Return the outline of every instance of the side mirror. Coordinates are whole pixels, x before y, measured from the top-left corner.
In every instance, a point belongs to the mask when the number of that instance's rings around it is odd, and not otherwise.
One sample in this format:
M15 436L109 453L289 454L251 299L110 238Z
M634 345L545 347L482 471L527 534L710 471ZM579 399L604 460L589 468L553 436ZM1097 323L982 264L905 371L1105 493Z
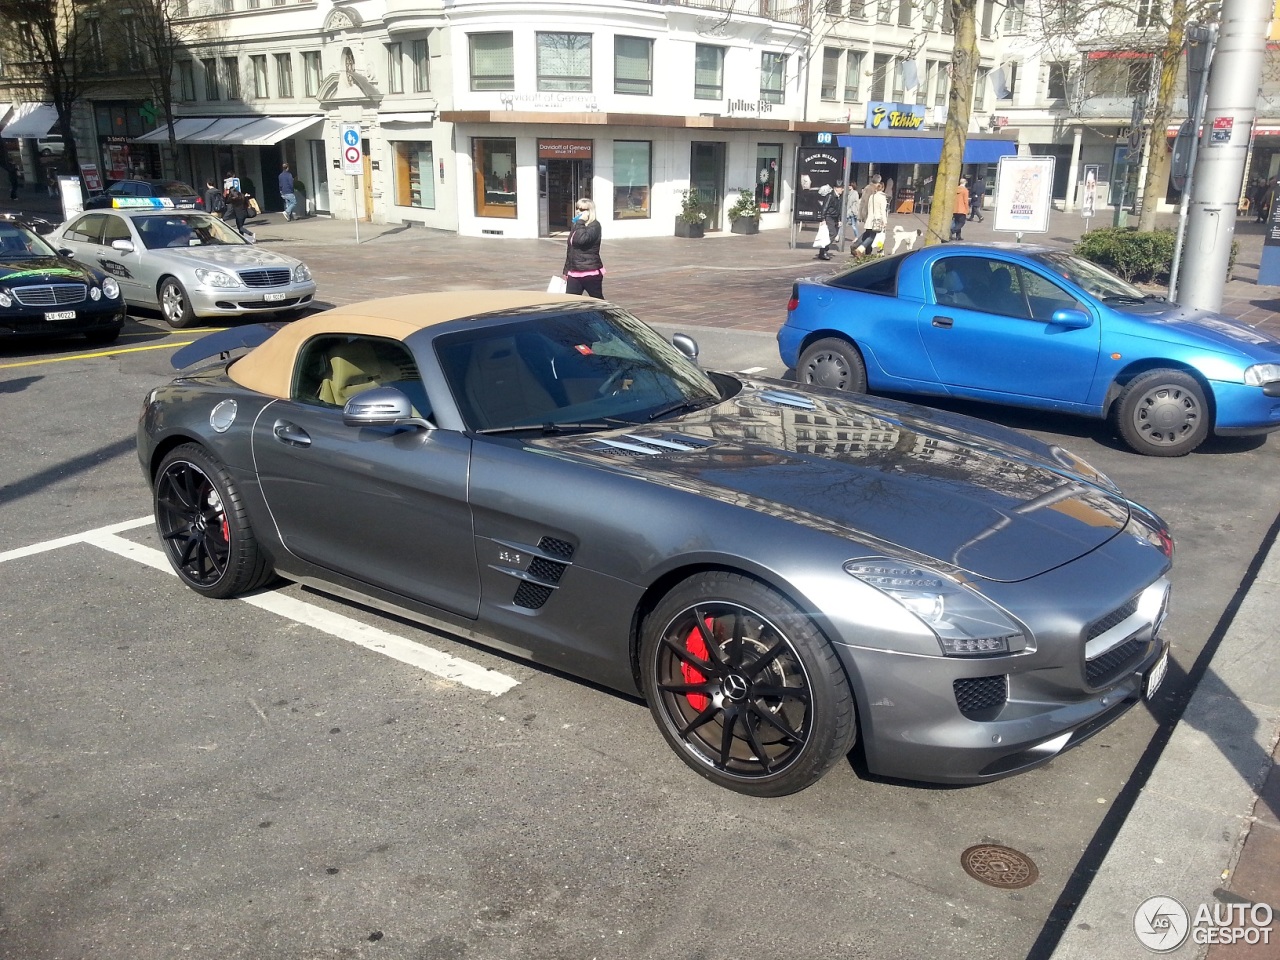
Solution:
M1081 329L1089 327L1092 323L1090 315L1084 311L1077 309L1071 308L1058 310L1052 314L1051 321L1053 325L1069 329Z
M68 258L73 258L75 254L75 251L66 247L57 249L57 252L60 256Z
M126 253L131 253L136 249L131 240L118 239L111 242L112 249Z
M415 416L409 398L401 391L393 387L376 387L350 398L343 407L343 421L345 425L355 427L408 425L434 429L434 425L422 418Z
M671 343L689 360L696 363L699 355L699 348L697 342L691 337L685 334L677 333L672 336Z

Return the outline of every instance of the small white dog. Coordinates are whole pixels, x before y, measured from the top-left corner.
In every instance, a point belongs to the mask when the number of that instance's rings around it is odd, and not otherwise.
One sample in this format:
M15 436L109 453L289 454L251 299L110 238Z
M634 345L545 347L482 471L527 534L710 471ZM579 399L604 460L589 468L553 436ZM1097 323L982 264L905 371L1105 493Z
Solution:
M896 254L900 246L905 244L908 250L913 249L915 241L922 235L922 229L917 229L913 230L905 228L900 225L895 225L893 229L894 241L892 253Z

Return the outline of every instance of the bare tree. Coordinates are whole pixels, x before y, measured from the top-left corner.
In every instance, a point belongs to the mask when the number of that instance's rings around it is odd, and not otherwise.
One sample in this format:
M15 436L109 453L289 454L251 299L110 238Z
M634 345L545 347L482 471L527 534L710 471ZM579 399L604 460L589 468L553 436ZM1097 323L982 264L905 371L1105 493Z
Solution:
M975 80L979 62L976 19L977 0L943 0L950 3L954 32L947 119L944 129L942 150L929 214L927 243L938 243L948 234L955 189L963 169L963 159L972 111Z

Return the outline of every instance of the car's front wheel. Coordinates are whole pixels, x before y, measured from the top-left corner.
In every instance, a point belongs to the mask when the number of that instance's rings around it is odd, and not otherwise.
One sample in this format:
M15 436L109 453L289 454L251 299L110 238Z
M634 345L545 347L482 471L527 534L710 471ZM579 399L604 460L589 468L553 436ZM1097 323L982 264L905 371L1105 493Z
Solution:
M867 383L865 364L857 348L843 339L827 338L816 342L803 351L797 364L796 372L799 382L856 393L866 393Z
M172 450L160 464L154 487L154 509L156 525L168 559L181 580L193 590L211 598L226 598L258 588L274 577L270 562L255 539L242 498L228 470L215 456L198 444L185 444Z
M172 277L167 277L161 282L158 293L161 310L165 320L171 327L180 328L189 326L196 319L189 296L180 282Z
M1202 444L1210 433L1210 411L1201 384L1191 375L1177 370L1157 369L1140 375L1125 386L1112 408L1115 427L1123 440L1136 452L1149 456L1176 457L1188 454Z
M776 798L809 787L853 747L856 731L853 695L833 648L809 617L776 591L748 577L726 572L708 572L688 578L666 595L644 621L641 648L641 677L646 698L662 735L686 764L714 783L747 795Z

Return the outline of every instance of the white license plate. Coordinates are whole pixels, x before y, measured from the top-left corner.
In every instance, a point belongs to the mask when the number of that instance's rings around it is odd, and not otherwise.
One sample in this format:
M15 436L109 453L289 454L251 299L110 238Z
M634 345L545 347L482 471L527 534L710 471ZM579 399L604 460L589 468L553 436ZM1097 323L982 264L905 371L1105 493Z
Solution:
M1149 672L1146 677L1144 695L1146 700L1152 700L1168 672L1168 655L1166 651Z
M77 311L71 310L61 311L45 312L45 321L57 321L74 319Z
M275 302L284 300L286 296L284 292L275 292L271 293L265 293L263 299L267 302Z

